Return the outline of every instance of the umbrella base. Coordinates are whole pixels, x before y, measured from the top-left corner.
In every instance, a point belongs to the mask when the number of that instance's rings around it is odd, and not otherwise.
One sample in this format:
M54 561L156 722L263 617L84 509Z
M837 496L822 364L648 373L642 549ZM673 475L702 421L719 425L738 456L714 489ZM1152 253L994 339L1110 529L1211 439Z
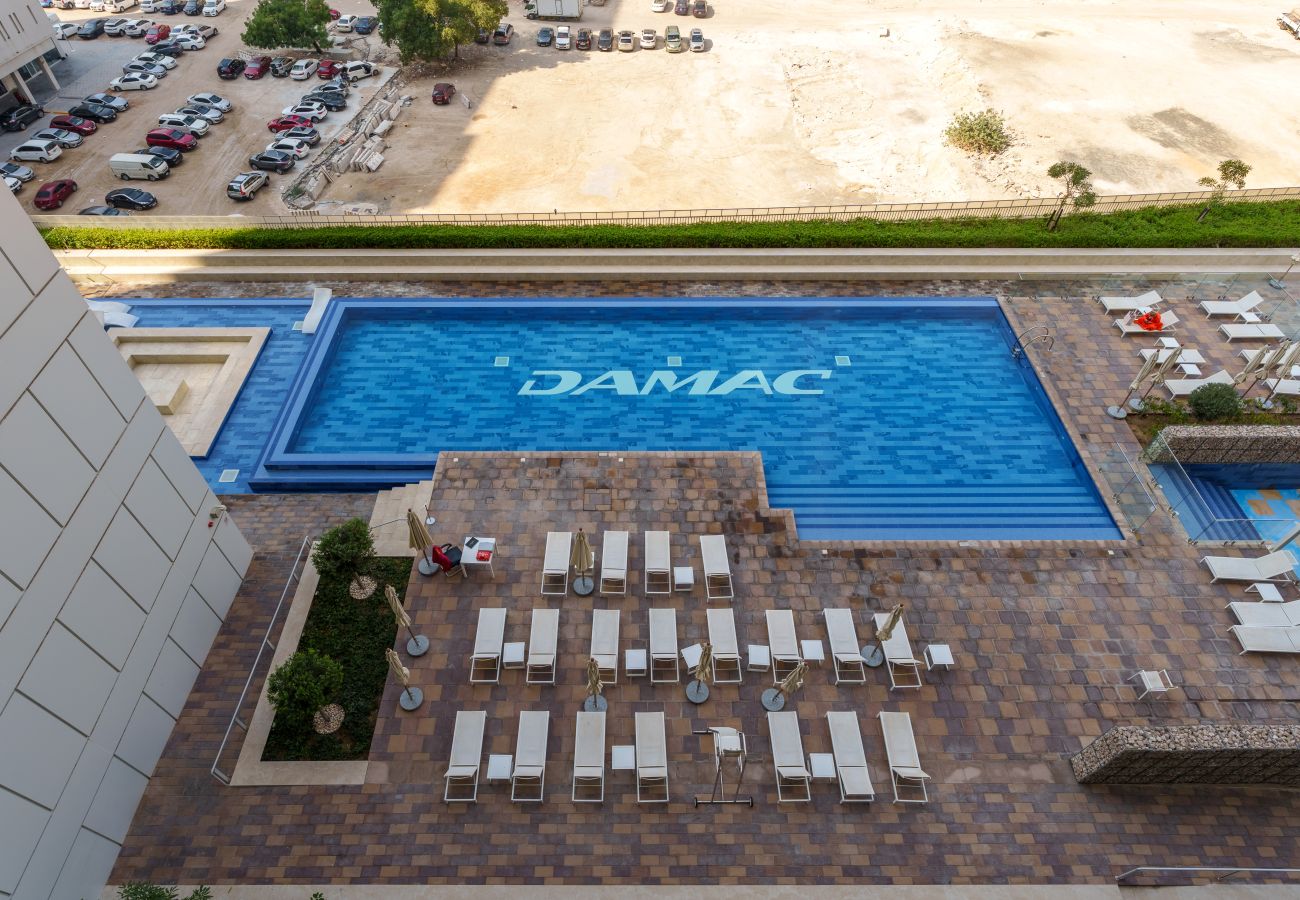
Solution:
M594 578L589 575L583 575L575 577L572 584L574 592L580 596L590 596L594 591L595 587Z
M415 635L408 640L406 647L408 655L412 657L419 657L425 654L429 648L429 639L423 635Z
M786 705L786 699L784 693L774 688L769 688L763 692L761 699L762 704L765 709L770 712L774 712L781 711Z
M709 696L709 688L707 684L697 679L689 682L686 688L686 696L689 701L697 705L701 704L707 700Z
M587 712L605 712L608 708L608 702L605 697L598 695L588 695L583 704L583 710Z
M417 567L420 574L426 576L432 576L437 572L437 568L425 557L421 556L418 562Z
M883 650L879 644L872 644L863 647L860 654L867 666L874 668L881 666L884 662L884 655Z
M1111 417L1117 419L1125 419L1129 412L1120 406L1111 406L1106 409L1107 414Z
M409 687L402 691L399 702L402 709L408 711L413 711L417 709L421 706L423 699L422 690L417 687Z

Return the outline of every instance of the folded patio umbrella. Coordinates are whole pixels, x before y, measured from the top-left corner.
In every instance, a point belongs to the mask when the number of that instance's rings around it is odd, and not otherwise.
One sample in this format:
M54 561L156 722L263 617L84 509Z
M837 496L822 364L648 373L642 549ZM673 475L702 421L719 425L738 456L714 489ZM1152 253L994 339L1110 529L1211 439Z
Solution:
M571 550L570 564L578 576L590 575L594 567L594 554L584 530L580 528Z
M710 681L712 676L712 657L713 653L711 643L706 641L702 643L700 655L696 666L693 672L694 679L707 685Z
M803 682L807 667L805 663L801 660L787 676L781 682L779 686L779 690L781 694L788 697L798 690L803 686Z
M385 596L392 611L399 628L405 628L409 629L411 625L411 618L402 605L392 584L385 586Z
M588 659L587 668L587 692L589 696L594 697L599 696L603 691L603 683L600 676L599 665L594 657Z
M413 510L407 509L407 520L409 532L408 539L408 546L419 551L421 555L427 558L433 543L423 523Z
M390 669L395 679L405 688L409 686L410 670L402 664L397 654L392 648L387 648L385 653Z
M891 610L888 617L881 627L877 629L877 639L882 643L888 640L892 637L892 633L902 619L904 607L901 601L895 608Z

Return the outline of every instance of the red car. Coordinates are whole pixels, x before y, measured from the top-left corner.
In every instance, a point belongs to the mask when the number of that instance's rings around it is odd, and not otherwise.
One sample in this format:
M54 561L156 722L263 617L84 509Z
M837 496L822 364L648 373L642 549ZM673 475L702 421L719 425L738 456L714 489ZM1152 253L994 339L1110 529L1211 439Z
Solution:
M309 128L313 127L313 122L305 117L297 115L286 115L274 119L268 122L268 129L272 132L279 132L298 127L304 127Z
M271 58L267 56L259 56L251 58L248 62L244 70L244 77L253 80L260 79L269 72L271 62Z
M154 24L148 30L145 35L145 39L146 43L151 45L156 44L168 38L171 32L170 26L166 24Z
M434 85L432 92L432 102L436 105L446 105L450 103L452 97L455 93L455 86L449 83L438 83Z
M340 68L338 62L330 59L322 59L317 69L317 74L323 81L331 78L338 74Z
M47 183L41 186L34 199L34 205L38 208L44 210L51 210L60 208L68 197L78 189L77 183L70 179L62 179Z
M189 151L194 149L198 143L194 135L171 128L157 128L148 132L146 136L146 144L150 146L165 147L182 151Z
M95 134L98 128L96 123L87 119L70 115L59 115L53 117L49 127L65 129L83 135Z
M336 20L340 17L341 13L338 9L330 8L329 11L329 18L332 20Z

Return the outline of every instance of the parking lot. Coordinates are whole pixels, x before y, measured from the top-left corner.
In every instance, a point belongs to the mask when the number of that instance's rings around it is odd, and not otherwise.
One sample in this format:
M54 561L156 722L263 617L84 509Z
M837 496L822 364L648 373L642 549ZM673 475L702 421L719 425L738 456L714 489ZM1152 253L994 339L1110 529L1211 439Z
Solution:
M155 89L120 93L132 105L113 122L104 124L79 147L67 150L53 163L22 162L37 173L17 197L27 211L37 213L31 202L41 181L70 177L78 182L79 192L64 205L66 213L102 203L106 191L127 186L145 189L159 198L155 213L207 215L284 213L278 189L287 185L294 175L271 175L272 190L262 190L253 201L238 203L225 197L225 186L233 174L249 169L248 156L263 149L273 139L266 123L321 81L314 77L306 81L276 78L220 80L215 73L219 60L245 49L239 39L245 19L256 3L252 0L231 0L225 12L216 17L143 15L136 6L118 17L144 18L174 26L190 23L214 26L220 30L202 50L186 52ZM144 146L146 133L157 125L158 116L178 109L189 95L205 91L214 92L233 102L234 109L205 136L170 177L158 182L120 181L109 172L108 160L115 153L132 152ZM56 95L36 98L51 115L65 110L86 95L104 90L130 58L149 49L143 39L102 36L88 42L75 37L61 44L70 56L54 69L62 85ZM317 125L323 140L298 166L311 161L340 131L365 101L374 95L384 78L371 78L355 83L345 111L331 113ZM31 125L25 133L0 133L0 155L7 159L9 151L40 128ZM105 15L82 10L56 10L61 21L78 22ZM373 11L364 0L331 4L353 13ZM38 127L49 127L47 118Z

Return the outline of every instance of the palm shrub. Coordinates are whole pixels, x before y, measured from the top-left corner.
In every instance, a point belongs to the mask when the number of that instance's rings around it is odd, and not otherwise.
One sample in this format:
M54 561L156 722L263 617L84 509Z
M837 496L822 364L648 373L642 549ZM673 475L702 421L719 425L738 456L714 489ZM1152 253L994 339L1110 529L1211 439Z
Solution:
M366 522L359 518L354 518L330 530L323 535L312 555L312 562L322 579L348 582L367 571L375 555L373 539Z
M343 686L344 674L340 664L328 656L309 648L295 653L270 675L268 683L268 698L275 709L277 718L293 731L306 730L311 724L316 712L340 692Z
M1241 399L1234 386L1226 384L1206 384L1196 389L1189 395L1188 402L1194 414L1198 419L1215 420L1230 418L1240 413L1242 408Z

